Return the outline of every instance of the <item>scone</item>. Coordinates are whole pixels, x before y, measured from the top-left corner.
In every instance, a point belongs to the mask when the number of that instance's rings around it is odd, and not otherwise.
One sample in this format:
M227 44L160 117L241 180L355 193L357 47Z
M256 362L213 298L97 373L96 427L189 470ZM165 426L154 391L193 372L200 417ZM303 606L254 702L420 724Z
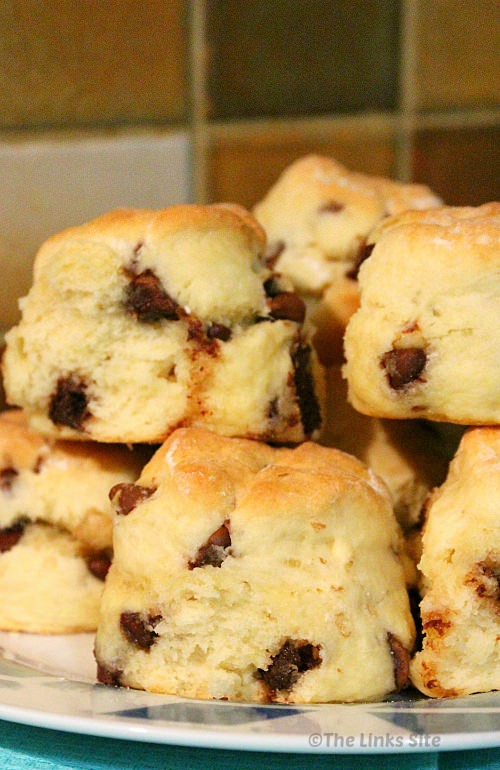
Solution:
M347 401L347 384L341 374L341 366L332 366L326 372L326 399L324 413L325 425L320 440L323 445L337 448L353 455L368 465L386 484L392 496L395 514L403 530L407 533L419 524L422 507L430 491L445 480L450 462L456 452L461 437L465 430L463 426L419 420L393 420L370 417L357 412Z
M500 224L500 203L490 203L477 207L445 207L425 212L407 212L380 225L372 254L360 268L361 307L349 321L344 341L346 361L344 372L348 382L350 403L360 412L373 416L391 418L417 418L468 425L496 424L500 422Z
M341 359L343 333L349 317L358 308L359 298L356 277L359 264L368 253L366 242L370 231L385 217L409 209L424 209L439 205L443 202L425 185L402 183L385 178L358 173L348 169L330 157L308 155L297 160L286 169L266 195L254 208L255 216L265 229L269 239L268 257L274 269L290 279L298 292L307 299L317 331L314 341L322 362L327 365Z
M81 545L68 532L47 524L26 522L0 531L0 630L50 634L58 634L95 631L98 622L99 608L109 556L106 552L102 552L93 566L88 562Z
M174 433L156 453L135 485L119 485L110 493L116 510L114 537L115 558L107 577L95 647L100 682L190 697L262 702L319 702L376 699L406 685L414 632L400 556L401 535L384 486L362 463L344 453L307 442L294 449L278 448L248 440L222 437L201 429L182 429Z
M425 694L435 697L454 696L500 689L500 522L498 513L500 482L500 427L470 428L464 436L445 483L430 498L423 535L423 553L421 561L423 599L420 605L424 634L423 649L415 655L411 665L412 683Z
M147 458L141 449L132 450L122 446L107 446L78 442L49 442L28 428L25 416L19 409L0 413L0 629L49 633L95 630L102 587L112 554L112 511L108 498L109 488L120 482L131 482L137 479Z
M8 403L26 408L32 426L47 437L90 439L102 442L160 442L178 426L202 425L226 435L239 435L275 442L298 442L318 431L321 419L314 383L315 362L304 323L304 303L264 266L265 235L251 215L240 207L221 204L210 206L184 205L161 210L119 210L54 236L43 245L35 259L33 287L21 302L22 320L7 334L3 370Z

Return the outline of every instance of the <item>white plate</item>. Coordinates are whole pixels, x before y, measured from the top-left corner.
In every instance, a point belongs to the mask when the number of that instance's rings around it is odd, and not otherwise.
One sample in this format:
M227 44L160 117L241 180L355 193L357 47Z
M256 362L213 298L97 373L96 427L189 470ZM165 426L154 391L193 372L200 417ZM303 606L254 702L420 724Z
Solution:
M77 733L124 739L199 747L290 752L371 753L454 750L500 746L500 693L483 694L454 699L431 700L403 694L387 702L367 704L295 706L280 705L232 704L226 702L191 700L96 684L92 651L93 635L86 634L56 637L0 632L0 719Z

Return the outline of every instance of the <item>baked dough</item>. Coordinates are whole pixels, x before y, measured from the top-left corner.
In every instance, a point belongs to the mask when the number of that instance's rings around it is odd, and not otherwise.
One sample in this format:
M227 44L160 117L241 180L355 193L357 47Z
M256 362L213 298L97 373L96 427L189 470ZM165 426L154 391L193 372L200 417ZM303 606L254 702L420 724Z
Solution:
M137 479L148 456L142 449L131 450L124 446L98 445L91 442L50 442L28 428L25 415L18 409L0 413L0 629L9 630L54 633L96 630L99 604L104 579L112 557L112 509L108 498L109 488L120 482L131 482Z
M367 253L365 246L370 232L383 218L410 209L424 209L439 205L443 202L425 185L404 183L386 178L352 171L330 157L308 154L287 167L265 196L254 208L254 214L267 232L269 243L268 256L275 270L289 278L296 289L307 301L312 320L317 327L314 343L323 364L329 365L342 359L342 338L348 319L360 304L356 277L359 263Z
M275 442L298 442L316 434L322 421L314 383L315 360L304 323L305 306L288 285L265 268L261 258L265 248L265 234L248 212L241 207L223 204L208 206L176 206L157 211L131 209L112 212L48 239L35 259L33 287L21 302L22 320L7 333L3 370L8 403L25 408L33 428L50 437L127 443L138 442L159 443L179 425L201 425L226 435L240 435Z
M449 464L457 449L461 438L466 428L462 426L421 420L393 420L370 417L357 412L347 401L347 384L341 374L341 366L331 366L326 373L326 397L324 413L325 425L320 440L323 445L337 448L353 455L370 467L386 484L391 494L396 517L405 533L419 526L422 508L430 491L445 480Z
M500 523L498 513L498 496L500 488L500 427L470 428L464 436L445 482L430 498L422 539L423 552L420 564L423 597L421 607L424 636L422 650L415 655L411 665L412 683L425 694L434 697L454 696L500 689Z
M79 542L66 531L44 523L27 523L0 533L0 630L50 634L60 634L96 631L105 573L107 554L101 553L97 563L101 573L89 570L89 563ZM23 536L16 540L21 531Z
M349 400L359 412L378 417L411 419L417 418L468 425L496 424L500 422L500 228L500 203L491 203L476 207L443 207L425 212L410 211L385 221L374 235L375 249L360 270L361 308L350 318L344 341L347 362L344 371L349 387Z
M401 535L383 483L360 462L344 453L308 442L294 449L278 448L247 440L221 437L200 429L180 429L168 439L145 468L136 485L119 485L110 493L117 511L114 533L115 557L106 582L95 648L100 682L198 698L221 698L238 701L319 702L377 699L406 685L408 661L414 633L400 556Z

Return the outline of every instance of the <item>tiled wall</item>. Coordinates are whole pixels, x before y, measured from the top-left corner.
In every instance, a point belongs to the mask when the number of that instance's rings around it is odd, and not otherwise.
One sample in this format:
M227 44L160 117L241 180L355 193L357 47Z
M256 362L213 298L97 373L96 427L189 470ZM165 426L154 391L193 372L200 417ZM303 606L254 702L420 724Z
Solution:
M4 0L0 5L0 255L4 278L0 294L0 327L16 318L15 300L27 287L35 245L54 230L118 205L157 206L187 200L231 200L252 206L291 159L310 151L333 155L355 169L430 183L450 204L477 204L500 196L500 5L497 0L249 0Z

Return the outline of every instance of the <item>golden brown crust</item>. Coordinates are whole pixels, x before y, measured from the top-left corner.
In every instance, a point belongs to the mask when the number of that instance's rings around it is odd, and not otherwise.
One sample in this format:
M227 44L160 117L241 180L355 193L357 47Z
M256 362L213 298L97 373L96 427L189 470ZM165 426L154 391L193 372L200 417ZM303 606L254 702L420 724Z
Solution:
M416 238L424 240L423 247L427 238L431 238L433 234L444 237L451 243L458 245L462 242L474 245L474 241L487 245L490 238L495 242L498 238L498 229L500 218L500 202L492 201L475 207L471 206L442 206L424 210L405 210L382 220L370 233L369 242L374 244L389 231L401 227L405 227L405 237L410 241ZM478 252L487 256L489 250L485 249ZM428 228L428 236L424 228Z
M18 409L10 409L0 413L0 469L6 469L11 468L16 470L25 469L34 470L41 459L48 450L48 445L45 439L35 432L29 429L27 417L23 411Z
M116 236L119 240L140 241L146 232L159 239L172 235L187 228L215 230L234 229L239 230L249 247L263 255L266 242L266 237L263 229L245 208L234 204L219 203L206 206L191 204L179 205L156 210L133 208L114 209L86 223L65 229L47 239L38 251L34 265L34 274L36 278L51 255L69 241L81 239L100 240Z
M362 482L383 495L389 496L384 482L372 473L364 463L353 456L335 448L325 447L313 442L305 442L293 449L273 447L263 443L246 439L222 437L205 429L188 428L177 430L157 451L144 469L138 483L147 486L154 486L164 473L164 465L168 464L191 480L190 487L202 499L204 495L219 494L219 489L225 485L222 477L217 483L214 475L218 469L224 478L242 489L253 474L268 467L271 474L277 473L280 479L281 468L297 470L295 494L298 508L322 489L328 498L328 485L341 483L339 479L346 479L345 483ZM303 485L304 477L301 472L312 474L319 484L321 476L326 479L324 488ZM256 498L256 505L266 508L269 500ZM271 482L267 493L274 498L275 488Z

